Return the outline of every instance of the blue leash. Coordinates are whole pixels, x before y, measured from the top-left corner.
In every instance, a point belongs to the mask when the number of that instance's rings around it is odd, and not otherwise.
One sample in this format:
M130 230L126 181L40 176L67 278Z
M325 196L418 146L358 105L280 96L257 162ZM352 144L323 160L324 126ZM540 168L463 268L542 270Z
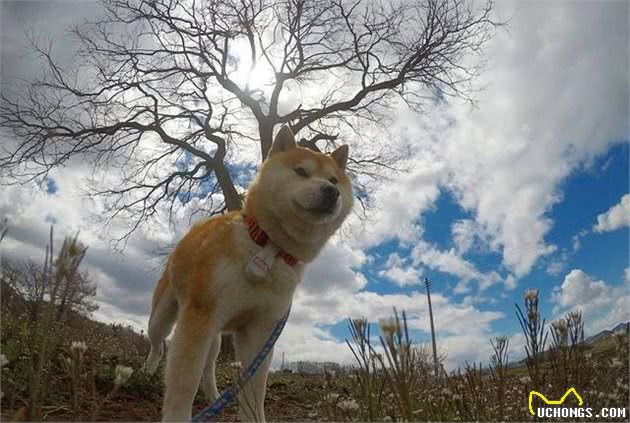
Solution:
M276 326L261 350L251 363L243 373L239 381L234 383L228 388L211 404L205 408L192 419L193 422L204 422L209 421L221 413L234 399L238 393L240 384L246 383L255 373L273 348L276 342L281 334L290 314L291 306L290 306L286 313Z

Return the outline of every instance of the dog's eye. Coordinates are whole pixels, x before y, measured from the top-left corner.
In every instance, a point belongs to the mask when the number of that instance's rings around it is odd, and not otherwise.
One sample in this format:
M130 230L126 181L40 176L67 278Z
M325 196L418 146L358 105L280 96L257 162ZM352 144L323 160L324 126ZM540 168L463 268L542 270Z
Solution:
M295 173L303 177L309 177L309 176L308 172L304 169L300 167L294 169Z
M329 179L329 183L330 181L333 185L337 185L338 181L338 179L334 177L332 177Z

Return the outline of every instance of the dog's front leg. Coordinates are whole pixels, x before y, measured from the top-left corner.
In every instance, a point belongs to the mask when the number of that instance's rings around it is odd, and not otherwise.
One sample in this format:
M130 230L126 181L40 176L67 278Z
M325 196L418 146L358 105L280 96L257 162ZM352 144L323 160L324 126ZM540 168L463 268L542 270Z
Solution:
M181 309L177 321L176 329L168 353L165 382L166 388L163 410L163 422L187 422L191 420L192 406L200 381L206 358L212 341L218 335L218 329L213 326L210 310L206 307L202 307L189 304Z
M267 376L273 353L272 350L249 381L241 386L238 399L239 403L239 416L242 422L265 422L264 408L264 404ZM248 366L254 359L263 347L273 330L273 325L262 325L259 323L250 325L236 333L235 339L235 343L237 359L242 362L243 366Z

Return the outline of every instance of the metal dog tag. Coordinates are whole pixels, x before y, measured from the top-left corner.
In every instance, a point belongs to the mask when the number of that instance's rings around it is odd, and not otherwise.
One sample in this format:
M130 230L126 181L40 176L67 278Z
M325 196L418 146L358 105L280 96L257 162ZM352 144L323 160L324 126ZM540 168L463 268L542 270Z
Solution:
M271 270L276 257L279 251L278 247L269 241L249 262L246 268L246 272L247 276L259 279L264 278Z

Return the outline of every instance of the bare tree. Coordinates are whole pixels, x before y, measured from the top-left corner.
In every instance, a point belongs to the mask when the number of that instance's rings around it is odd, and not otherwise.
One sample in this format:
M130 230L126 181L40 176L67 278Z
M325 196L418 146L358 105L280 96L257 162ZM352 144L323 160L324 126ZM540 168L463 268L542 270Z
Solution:
M200 212L213 213L240 208L242 191L236 182L245 164L238 160L240 152L255 144L262 161L271 145L273 132L280 125L290 125L304 147L325 151L335 147L340 137L355 144L348 169L356 176L361 200L367 185L385 170L396 167L396 157L376 135L373 128L386 127L392 118L394 104L402 103L419 112L425 104L451 95L470 99L471 81L478 73L480 60L467 60L470 53L477 53L492 34L491 2L479 4L463 0L219 0L103 0L104 16L72 27L70 33L80 46L72 63L58 63L53 55L52 45L32 36L32 45L43 62L43 75L28 83L3 88L0 125L9 130L14 141L0 151L0 171L11 182L39 179L76 157L88 162L96 169L108 169L109 178L91 186L92 195L102 196L109 218L124 216L132 223L124 238L163 209L172 218L174 210L196 198Z
M97 290L96 283L92 280L87 272L79 272L65 279L59 295L59 302L57 309L56 319L61 321L69 317L70 312L84 314L88 314L97 310L98 306L93 300Z
M0 221L0 242L2 242L2 241L8 232L8 220L9 219L5 218Z
M0 279L3 285L7 287L7 298L3 298L3 306L9 306L8 302L12 297L16 296L22 299L26 304L28 311L30 322L37 320L40 310L42 306L47 288L42 273L42 268L30 260L13 260L2 257L2 272Z
M2 272L0 272L0 280L7 288L8 295L2 298L3 307L7 306L12 296L16 295L25 303L29 311L30 320L35 322L40 316L40 312L44 305L50 301L50 296L53 289L51 278L45 278L42 267L29 259L17 260L2 258ZM98 309L93 299L96 294L96 285L87 272L78 272L68 277L60 280L57 290L57 297L54 302L54 306L57 310L55 317L55 321L62 321L72 313L88 314Z

